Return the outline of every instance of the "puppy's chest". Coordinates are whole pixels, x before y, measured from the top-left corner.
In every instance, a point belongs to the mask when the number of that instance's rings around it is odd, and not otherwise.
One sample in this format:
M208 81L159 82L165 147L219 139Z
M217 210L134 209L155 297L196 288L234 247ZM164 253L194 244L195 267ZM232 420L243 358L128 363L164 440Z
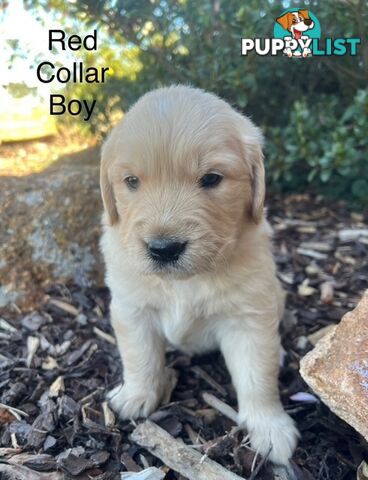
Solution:
M160 321L162 330L168 342L176 348L190 354L200 353L206 351L214 349L216 346L214 331L214 319L208 313L205 302L198 302L194 304L188 301L184 301L179 298L172 298L167 305L160 313Z

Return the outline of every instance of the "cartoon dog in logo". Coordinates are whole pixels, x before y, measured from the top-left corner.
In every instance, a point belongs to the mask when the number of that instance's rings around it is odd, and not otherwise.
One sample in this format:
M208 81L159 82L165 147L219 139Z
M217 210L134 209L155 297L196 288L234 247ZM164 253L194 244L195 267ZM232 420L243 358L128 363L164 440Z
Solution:
M283 39L288 40L294 39L297 40L306 40L309 38L307 36L303 35L306 31L314 27L314 22L309 16L308 10L299 10L295 12L288 12L281 16L276 19L276 20L283 28L291 33L293 37L286 37ZM293 51L288 47L283 51L288 57L297 56L307 57L312 53L310 48L304 48L302 52L298 50Z

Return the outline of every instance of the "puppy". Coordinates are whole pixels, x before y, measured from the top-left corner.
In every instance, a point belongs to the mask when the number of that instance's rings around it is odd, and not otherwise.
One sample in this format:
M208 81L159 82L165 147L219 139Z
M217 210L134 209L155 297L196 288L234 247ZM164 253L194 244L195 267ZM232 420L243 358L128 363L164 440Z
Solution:
M286 464L294 451L298 435L292 420L283 410L278 394L278 369L280 346L278 328L283 309L284 296L277 279L271 249L271 230L263 211L265 188L261 132L249 119L236 112L224 101L211 94L185 86L173 86L152 91L141 98L113 130L102 149L101 184L104 212L101 245L106 264L106 280L111 292L111 318L124 366L124 383L113 390L108 397L112 407L123 420L149 415L162 402L171 373L165 367L165 346L166 342L189 354L197 354L219 348L224 357L237 393L239 410L238 423L247 427L253 448L264 454L272 448L270 458L275 463Z

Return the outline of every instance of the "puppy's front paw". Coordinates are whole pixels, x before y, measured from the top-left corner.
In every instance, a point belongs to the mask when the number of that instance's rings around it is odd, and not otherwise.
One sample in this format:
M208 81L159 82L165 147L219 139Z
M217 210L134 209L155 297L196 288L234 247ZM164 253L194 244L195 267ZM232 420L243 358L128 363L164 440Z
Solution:
M121 384L116 387L107 394L107 399L112 408L122 420L139 418L148 416L158 407L161 402L168 403L172 392L176 385L177 381L177 372L170 368L166 368L161 377L159 382L155 381L136 384L129 383Z
M138 387L127 384L120 384L108 393L107 396L109 403L112 408L122 420L139 418L140 417L146 417L156 409L161 399L162 392L158 392L153 389L148 389L143 386Z
M253 449L257 451L263 456L267 454L271 448L269 459L273 463L281 465L287 465L296 447L297 441L299 437L299 433L295 426L293 420L282 410L276 413L270 414L265 414L264 416L249 420L246 423L251 443Z

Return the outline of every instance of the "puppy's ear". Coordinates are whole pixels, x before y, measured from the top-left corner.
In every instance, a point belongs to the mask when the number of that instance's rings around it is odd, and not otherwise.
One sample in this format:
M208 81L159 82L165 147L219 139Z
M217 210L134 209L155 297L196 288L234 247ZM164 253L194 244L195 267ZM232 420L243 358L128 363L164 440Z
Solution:
M310 18L309 15L309 11L306 9L302 10L299 10L298 12L304 19L308 19Z
M101 194L105 211L106 211L109 225L114 225L118 220L118 215L112 184L109 178L109 174L108 169L110 163L111 163L110 159L103 150L102 153L101 163L100 170L100 184Z
M289 12L288 12L283 15L277 18L276 20L284 29L289 31L290 28L292 23L292 14Z
M253 124L250 119L242 116L242 121L241 126L242 130L241 137L241 154L246 164L249 173L251 184L251 200L248 213L253 221L257 224L262 220L264 207L265 195L265 171L263 161L263 154L262 150L263 142L263 136L261 130Z
M256 145L257 146L252 146L251 169L252 194L251 209L251 217L255 223L260 223L263 216L265 196L265 171L263 161L263 154L262 149L260 144Z

